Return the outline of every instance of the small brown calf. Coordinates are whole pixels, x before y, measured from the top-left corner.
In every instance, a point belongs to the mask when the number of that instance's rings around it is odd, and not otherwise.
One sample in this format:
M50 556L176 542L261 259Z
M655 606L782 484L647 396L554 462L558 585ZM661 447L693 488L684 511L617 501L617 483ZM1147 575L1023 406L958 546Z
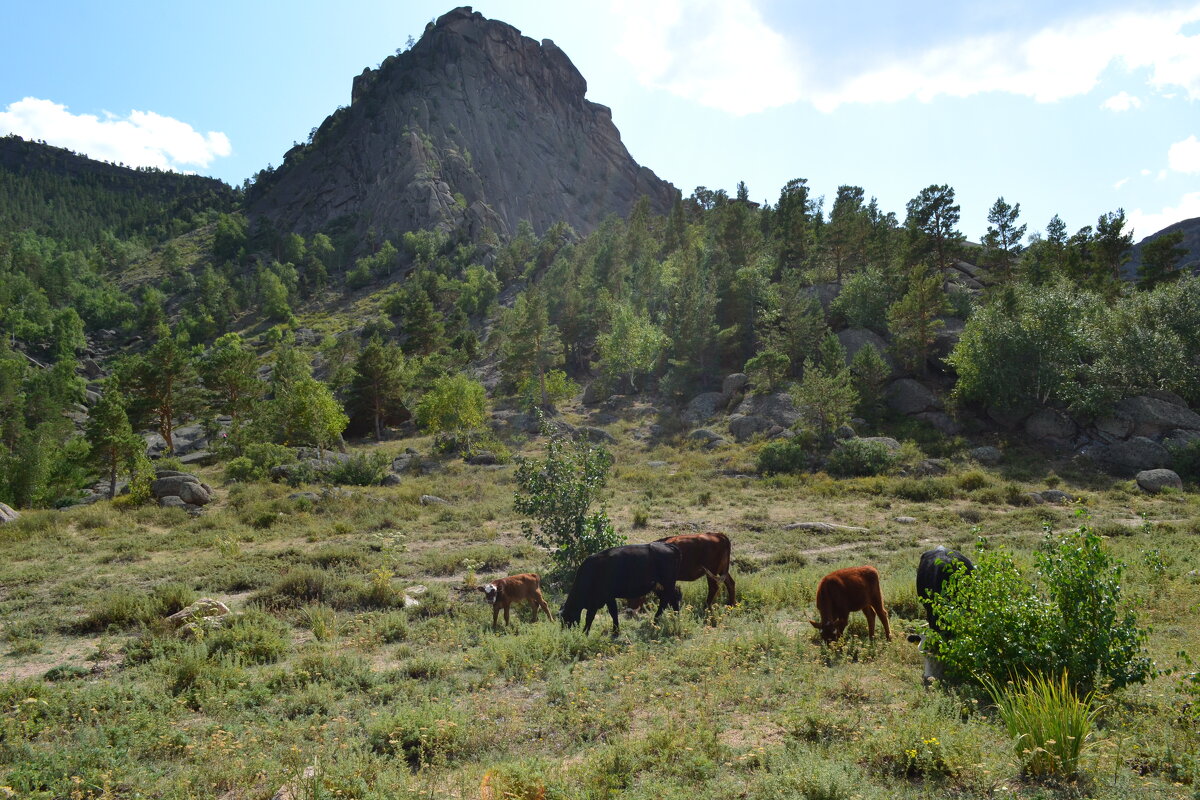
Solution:
M537 574L527 573L496 579L477 588L483 592L487 600L493 607L493 628L497 627L498 614L503 608L505 624L509 625L509 607L513 602L528 601L534 612L534 621L536 622L539 609L544 611L552 622L554 618L540 591L540 578Z
M873 640L876 614L881 618L886 638L890 640L889 618L883 604L878 570L871 566L860 566L837 570L825 576L819 583L816 595L816 602L821 622L810 621L813 627L820 631L822 640L828 643L840 638L847 624L849 612L862 611L867 619L869 636Z

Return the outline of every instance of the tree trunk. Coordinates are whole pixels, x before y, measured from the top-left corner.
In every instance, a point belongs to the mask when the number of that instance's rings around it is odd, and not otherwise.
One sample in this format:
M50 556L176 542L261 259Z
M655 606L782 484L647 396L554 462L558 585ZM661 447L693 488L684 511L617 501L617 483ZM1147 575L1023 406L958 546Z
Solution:
M110 485L108 494L108 498L110 501L114 499L115 495L115 486L117 471L117 458L115 452L110 459Z

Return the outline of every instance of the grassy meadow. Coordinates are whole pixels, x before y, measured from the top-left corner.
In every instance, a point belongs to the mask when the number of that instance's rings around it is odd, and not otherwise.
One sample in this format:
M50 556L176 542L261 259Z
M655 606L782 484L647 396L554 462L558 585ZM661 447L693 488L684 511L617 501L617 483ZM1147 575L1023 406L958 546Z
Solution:
M767 478L752 475L756 444L706 452L683 444L649 445L634 436L654 419L630 415L607 428L618 437L607 505L619 530L635 543L690 530L720 530L732 537L739 604L703 614L704 583L685 584L685 612L624 618L616 641L602 611L589 638L516 609L510 629L492 631L490 610L475 587L492 577L549 567L546 557L523 538L512 506L515 466L477 467L447 458L438 471L391 488L357 488L292 499L295 488L271 484L222 485L219 467L199 472L219 496L197 519L175 509L91 507L28 513L0 533L0 796L39 798L579 798L1134 798L1193 797L1200 786L1200 694L1187 654L1200 654L1200 503L1193 493L1146 496L1133 485L1014 448L994 470L955 458L946 477L833 479L824 474ZM1096 731L1075 782L1022 777L1011 741L984 694L921 686L921 657L903 635L919 626L914 583L918 554L939 542L975 553L979 534L1006 546L1028 565L1044 530L1076 527L1085 514L1127 566L1124 596L1152 631L1147 645L1160 671L1151 682L1102 697ZM817 580L833 568L870 563L880 569L894 638L867 642L864 618L856 613L844 641L822 648L809 624ZM239 614L232 623L189 641L176 636L162 618L200 597L219 598ZM1026 505L1023 493L1057 487L1080 498L1074 506ZM864 529L816 532L785 527L815 520ZM411 439L366 446L392 454L431 442ZM424 585L417 607L404 608L405 590ZM566 588L545 586L556 614ZM513 444L515 452L538 453L537 439ZM421 505L425 493L448 503Z

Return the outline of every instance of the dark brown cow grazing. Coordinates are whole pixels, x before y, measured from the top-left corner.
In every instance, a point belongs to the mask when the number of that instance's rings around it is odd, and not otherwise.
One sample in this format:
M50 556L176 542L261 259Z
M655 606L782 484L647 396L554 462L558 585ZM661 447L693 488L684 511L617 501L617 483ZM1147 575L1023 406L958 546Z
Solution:
M675 535L663 538L656 541L674 545L681 551L680 581L692 581L706 576L709 590L704 605L706 609L712 605L722 585L726 588L726 604L732 606L736 601L736 587L730 571L731 544L729 539L724 533L707 532L703 533ZM646 597L629 601L629 608L637 610L645 603Z
M494 580L479 587L479 591L483 592L487 600L493 607L493 628L497 627L498 614L503 609L505 624L509 625L509 608L513 602L528 601L534 613L534 621L536 622L539 609L544 611L552 622L554 618L540 591L540 578L537 574L527 573Z
M821 622L810 621L821 633L822 640L828 643L839 638L847 625L849 612L862 611L867 619L869 636L873 640L876 614L881 618L886 638L891 640L888 616L883 604L878 571L872 565L840 569L829 574L820 581L816 595L816 602Z

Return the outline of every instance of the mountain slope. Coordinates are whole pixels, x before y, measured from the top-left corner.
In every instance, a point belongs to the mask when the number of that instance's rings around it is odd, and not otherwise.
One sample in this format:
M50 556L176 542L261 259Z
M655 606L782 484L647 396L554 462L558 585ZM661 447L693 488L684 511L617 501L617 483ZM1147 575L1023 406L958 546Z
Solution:
M230 210L237 197L233 189L217 179L158 170L138 169L97 161L65 149L12 136L0 137L0 232L26 230L77 244L97 241L102 231L109 231L122 238L140 234L156 241L182 232L194 213L211 209Z
M366 70L354 80L351 105L332 114L315 132L310 143L292 148L278 170L261 173L248 198L251 217L268 219L277 230L307 234L330 227L388 235L419 228L454 230L476 240L487 228L502 236L514 234L520 220L528 220L539 233L561 219L582 233L592 230L610 213L627 214L641 195L648 196L653 210L665 214L678 194L674 187L634 161L624 147L607 107L585 100L586 82L564 53L551 40L534 41L505 23L488 19L466 7L444 14L409 51L387 58L377 70Z
M1186 272L1193 272L1200 268L1200 216L1175 223L1143 239L1132 249L1130 261L1123 267L1123 272L1128 278L1136 280L1138 268L1141 264L1141 256L1142 248L1148 243L1164 235L1179 231L1183 233L1183 238L1179 246L1189 252L1179 261L1179 269Z

